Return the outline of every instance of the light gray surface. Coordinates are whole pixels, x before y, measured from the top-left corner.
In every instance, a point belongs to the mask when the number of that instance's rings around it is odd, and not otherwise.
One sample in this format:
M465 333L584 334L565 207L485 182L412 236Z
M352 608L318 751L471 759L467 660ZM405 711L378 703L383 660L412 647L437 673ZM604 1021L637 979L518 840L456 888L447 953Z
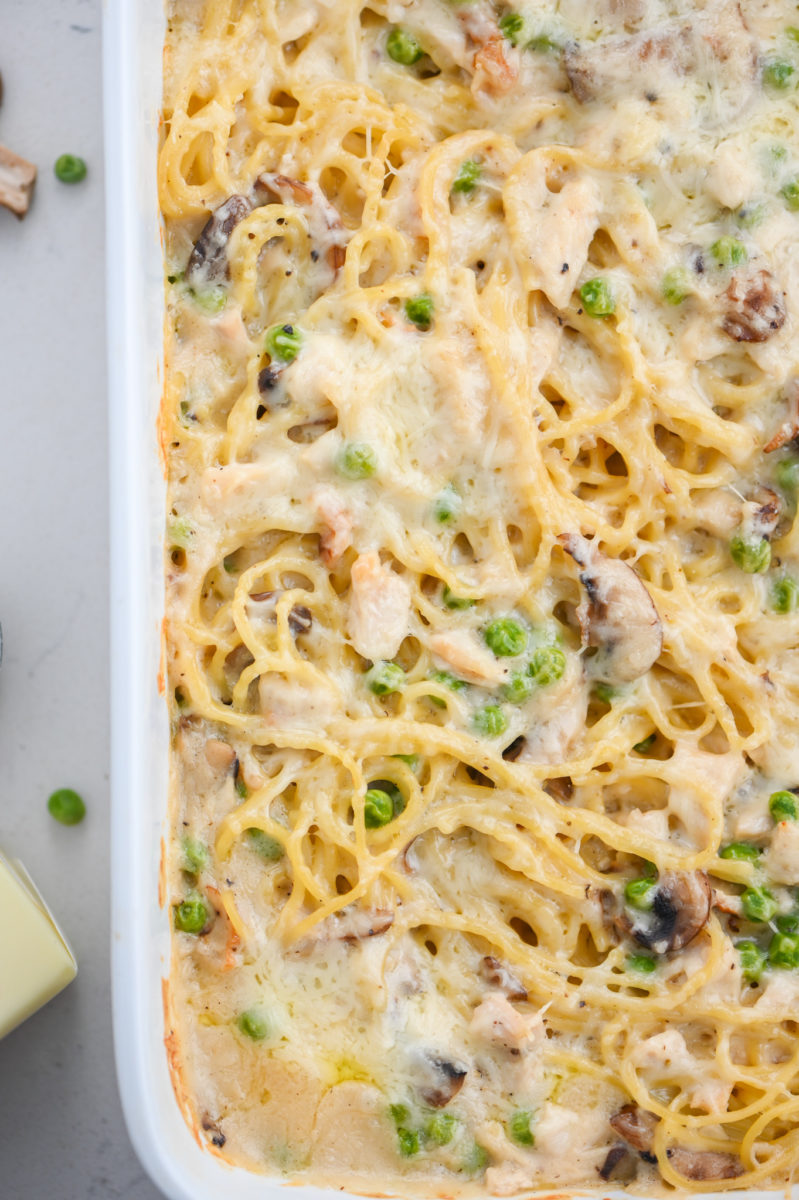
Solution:
M36 163L40 171L33 208L23 223L0 208L0 445L4 451L0 476L0 612L5 642L0 681L0 844L23 860L64 927L79 960L79 977L61 996L0 1043L0 1195L3 1200L157 1200L159 1194L145 1176L127 1139L117 1094L111 1038L108 871L108 567L100 2L93 0L0 0L0 70L5 84L0 116L0 141ZM46 798L53 789L68 784L85 796L89 815L82 826L63 829L47 815ZM70 188L55 181L51 165L64 150L85 156L91 172L85 183Z

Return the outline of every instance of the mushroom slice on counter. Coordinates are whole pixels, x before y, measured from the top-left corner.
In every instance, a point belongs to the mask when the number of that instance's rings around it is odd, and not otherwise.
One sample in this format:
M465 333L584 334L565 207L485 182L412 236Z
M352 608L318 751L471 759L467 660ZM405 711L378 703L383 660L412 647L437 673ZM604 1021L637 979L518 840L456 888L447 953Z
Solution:
M24 217L28 210L38 169L31 163L4 146L0 144L0 206L6 207L20 219Z
M600 648L593 665L596 676L610 683L631 682L647 672L661 654L663 639L662 623L647 588L631 566L602 554L590 540L578 534L568 533L559 536L559 541L581 569L580 578L587 595L587 612L583 627L589 644Z

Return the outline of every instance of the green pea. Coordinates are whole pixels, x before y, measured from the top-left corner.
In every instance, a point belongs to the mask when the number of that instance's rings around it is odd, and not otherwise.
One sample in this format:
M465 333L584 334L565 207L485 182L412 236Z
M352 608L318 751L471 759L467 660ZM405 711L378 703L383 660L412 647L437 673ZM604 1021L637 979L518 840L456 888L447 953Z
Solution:
M382 789L376 788L369 788L366 793L364 803L364 823L367 828L372 829L383 827L394 818L394 805L391 795Z
M566 666L566 655L559 646L542 646L533 651L527 670L536 685L540 687L547 686L557 681L563 676Z
M246 782L241 774L237 774L234 784L235 791L238 797L243 800L247 798L249 794L249 790L247 786Z
M402 65L411 66L420 60L424 53L422 46L413 34L401 28L395 28L389 33L386 43L386 50L389 57L394 61Z
M757 923L765 923L771 920L777 912L777 903L771 893L766 888L754 887L745 889L741 896L742 906L745 916L751 921Z
M526 649L528 638L527 632L521 624L512 618L506 617L494 619L484 630L484 638L487 645L497 657L507 657L518 656Z
M729 268L741 265L748 261L748 254L743 242L731 236L726 235L721 237L710 246L710 252L720 266Z
M202 932L208 922L209 914L207 907L202 897L195 893L173 906L173 922L176 930L183 932L196 935Z
M470 1175L475 1175L480 1174L485 1171L489 1161L489 1156L485 1149L475 1141L465 1155L462 1164L463 1171Z
M461 511L462 503L462 498L453 485L448 484L435 500L433 510L436 520L443 525L455 520Z
M254 1041L262 1041L270 1034L270 1025L264 1013L260 1009L254 1008L242 1012L238 1017L236 1023L240 1031L246 1036Z
M434 300L428 293L424 293L409 299L405 303L404 309L407 320L423 331L428 330L431 326L434 309Z
M799 914L795 913L789 914L781 914L775 917L773 923L776 927L778 931L782 933L795 934L799 931Z
M526 44L526 49L537 53L552 54L561 52L563 48L562 43L544 34L532 37Z
M795 494L799 488L799 458L793 457L785 457L776 464L774 473L775 481L782 491L790 495Z
M476 602L474 599L456 597L447 585L444 585L442 596L443 602L446 607L452 610L464 610L474 606Z
M664 275L661 286L661 294L667 303L676 306L682 303L692 291L689 273L684 268L676 267L668 270Z
M740 209L735 215L736 222L743 228L748 229L752 229L761 224L766 214L765 206L761 204L750 204Z
M637 754L646 755L652 749L657 737L657 733L654 732L640 742L633 745L633 749Z
M784 31L787 37L794 41L799 42L799 28L795 27L789 26Z
M761 573L768 569L771 559L771 546L767 539L747 537L737 533L730 541L730 554L735 564L743 571L750 574Z
M502 709L497 705L487 705L473 713L473 725L477 732L488 737L497 737L506 731L509 722Z
M534 1136L531 1130L532 1111L526 1110L516 1110L511 1116L507 1125L508 1133L512 1140L522 1145L532 1146L534 1142Z
M81 182L87 177L87 164L82 157L66 153L59 156L54 165L54 172L59 181L69 184Z
M743 976L749 982L759 982L766 964L766 957L762 949L753 941L748 939L740 941L736 944Z
M194 529L191 523L187 517L175 517L168 522L167 530L167 534L170 545L182 548L187 548L194 533Z
M215 286L198 291L191 289L191 295L196 305L207 315L214 315L218 313L225 307L227 300L227 290L221 286Z
M266 861L274 862L283 857L284 847L279 841L257 827L251 827L246 830L246 835L252 849L262 858Z
M236 570L235 554L226 556L223 560L223 567L226 573L233 574Z
M465 681L459 679L451 673L446 671L435 671L429 677L430 680L437 682L455 692L463 691L467 685ZM447 704L439 696L429 695L428 698L436 707L444 708Z
M792 212L799 211L799 179L793 179L781 187L779 193L783 200L787 209Z
M648 955L642 954L636 954L626 956L626 965L629 970L644 974L651 974L657 969L657 963L655 959Z
M421 757L417 754L396 754L391 756L393 758L404 762L414 773L418 768Z
M449 1144L452 1140L458 1123L457 1119L452 1113L438 1112L430 1116L424 1127L424 1133L427 1140L435 1145L442 1146Z
M402 1127L397 1129L397 1135L399 1151L402 1157L411 1157L419 1153L420 1149L420 1137L418 1131Z
M475 159L468 159L461 163L453 180L451 191L456 194L471 195L476 188L482 176L482 167L479 161Z
M86 814L86 806L81 796L74 790L70 788L62 788L53 792L48 799L47 805L50 815L63 825L75 825L81 822Z
M648 911L652 909L654 902L654 894L657 887L657 880L645 877L631 880L626 883L624 890L625 899L628 904L641 911Z
M771 966L788 969L796 969L799 965L799 936L781 933L775 933L770 942L768 950L768 959Z
M280 324L271 327L267 332L265 342L266 349L272 358L284 363L292 363L297 356L302 346L302 335L298 328L291 324Z
M525 22L521 14L513 12L508 12L499 20L499 29L503 36L514 46L518 44Z
M368 688L377 696L385 696L399 691L404 687L406 679L405 670L395 662L381 661L374 664L372 668L367 672L365 677Z
M755 862L760 858L762 851L758 847L751 843L743 842L735 842L722 847L719 851L719 857L726 860Z
M593 690L597 699L610 706L620 693L618 688L608 684L599 682L595 684Z
M535 683L528 672L517 671L512 673L509 679L501 688L503 698L514 704L521 704L527 701L534 691Z
M345 444L340 451L336 461L336 467L340 474L351 480L360 480L368 478L374 475L377 469L377 459L374 449L367 443L350 442Z
M786 790L780 790L771 794L769 801L769 810L773 819L777 822L788 820L794 821L799 820L799 798L793 792Z
M763 66L762 73L762 79L765 86L775 90L787 90L790 86L795 73L795 69L792 64L784 60L772 59Z
M396 1103L389 1106L389 1112L394 1123L398 1127L402 1126L407 1124L411 1117L410 1109L404 1104Z
M579 294L585 312L592 317L603 318L611 315L615 310L616 304L608 281L601 277L597 277L589 280L580 287Z
M799 606L799 583L791 577L785 577L774 581L770 595L770 605L772 610L780 614L788 614L796 611Z
M198 876L207 864L209 855L208 850L204 843L193 837L186 835L182 840L182 868L188 875Z

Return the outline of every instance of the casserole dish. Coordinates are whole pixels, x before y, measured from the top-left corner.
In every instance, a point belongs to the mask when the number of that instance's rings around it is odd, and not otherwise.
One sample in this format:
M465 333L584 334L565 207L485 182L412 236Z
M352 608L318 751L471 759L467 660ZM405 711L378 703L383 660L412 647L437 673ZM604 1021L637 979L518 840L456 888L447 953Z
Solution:
M155 13L121 11L114 14L108 33L109 240L114 249L109 288L114 298L110 332L115 401L112 425L112 473L114 508L114 652L115 724L114 761L117 795L114 831L115 941L118 1048L123 1095L135 1143L157 1182L172 1195L259 1195L268 1194L276 1186L221 1165L211 1150L198 1155L172 1094L164 1049L159 984L167 969L166 914L156 906L159 878L158 851L166 808L166 713L157 687L161 608L161 517L164 501L155 435L159 396L158 347L161 341L161 266L153 173L160 87L160 24ZM570 556L584 567L589 548L574 534L564 543ZM614 310L594 294L594 317L608 317ZM739 341L737 324L729 335ZM429 314L419 325L430 325Z
M155 425L160 401L163 315L163 271L155 176L161 93L161 62L164 22L161 0L108 5L105 12L104 55L108 267L111 528L114 545L111 568L112 640L112 766L114 801L112 823L112 961L116 1063L124 1113L134 1147L154 1182L172 1200L208 1200L223 1194L231 1200L260 1200L276 1193L279 1183L225 1165L195 1143L175 1100L165 1052L161 978L168 972L169 932L167 911L159 906L159 865L167 799L168 716L158 685L163 594L162 557L164 486ZM304 1188L291 1194L311 1199L326 1194L318 1189Z

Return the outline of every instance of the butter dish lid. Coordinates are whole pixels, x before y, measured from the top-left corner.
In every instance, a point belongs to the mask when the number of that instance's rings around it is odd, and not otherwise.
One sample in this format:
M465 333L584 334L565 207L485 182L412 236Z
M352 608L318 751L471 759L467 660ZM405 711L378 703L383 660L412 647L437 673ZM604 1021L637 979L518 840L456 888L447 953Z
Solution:
M56 995L75 977L77 970L75 957L64 935L24 866L17 860L7 858L0 850L0 1037L4 1036Z

